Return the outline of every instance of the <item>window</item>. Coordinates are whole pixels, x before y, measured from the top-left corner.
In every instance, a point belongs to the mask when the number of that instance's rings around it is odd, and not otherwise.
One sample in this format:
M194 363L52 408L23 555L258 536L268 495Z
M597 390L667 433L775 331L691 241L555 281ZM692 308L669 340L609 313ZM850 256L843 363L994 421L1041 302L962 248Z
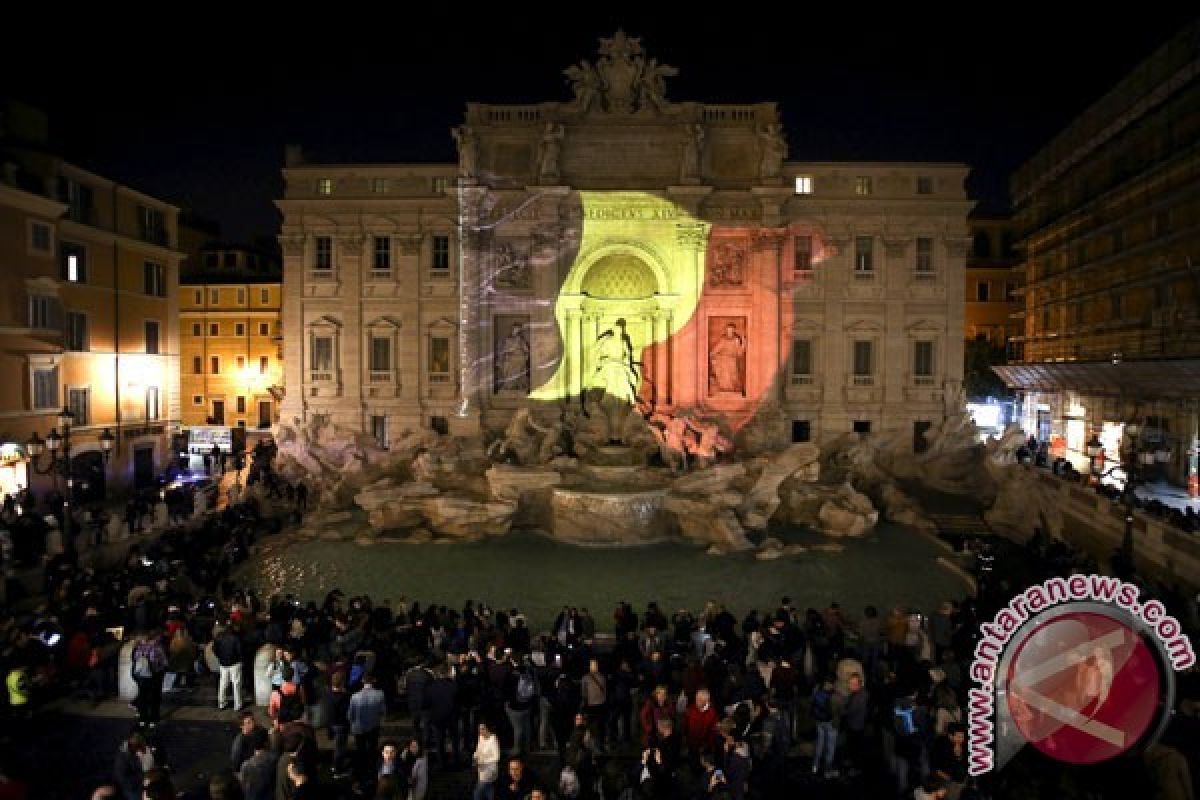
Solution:
M164 214L161 210L138 205L139 234L142 240L155 244L162 245L167 245L167 234Z
M245 323L235 323L235 336L240 337L245 337Z
M371 181L371 189L372 193L380 194L387 193L389 188L389 181L385 178L373 178Z
M333 193L334 183L332 178L322 178L317 180L317 193L321 195L330 195Z
M33 370L33 406L34 410L53 409L59 408L59 395L58 366L46 368L41 368Z
M799 339L793 341L792 368L792 384L806 384L811 383L811 362L812 352L811 341L806 339Z
M314 337L312 341L311 367L314 372L332 373L333 367L333 337Z
M430 341L429 362L428 371L432 379L436 382L444 382L448 380L450 371L450 358L449 339L444 337L432 337Z
M264 375L268 372L269 366L269 356L261 356L259 362L259 368L260 374Z
M193 301L194 305L199 306L203 306L203 291L197 288L194 292L194 297Z
M165 278L165 268L163 264L146 260L144 263L144 293L151 296L161 297L165 297L166 293Z
M52 254L52 239L50 226L44 223L34 221L30 223L29 232L29 245L30 249L36 252L44 254Z
M203 356L194 356L193 359L193 369L192 367L193 374L201 375L204 371L203 366Z
M444 176L440 176L432 178L432 189L434 194L445 194L449 186L449 179Z
M225 404L224 400L213 399L212 404L212 413L209 424L220 425L225 425Z
M873 343L869 341L855 341L853 349L853 374L856 379L861 378L868 378L873 375Z
M93 200L94 195L91 187L80 184L60 175L57 180L58 199L69 206L66 215L71 220L85 224L91 224L93 220L94 205Z
M159 387L155 386L151 386L146 388L146 420L156 420L160 418L159 394Z
M813 179L811 175L798 175L795 179L795 194L813 194Z
M332 237L324 236L315 237L315 255L314 268L320 270L328 270L332 269Z
M266 337L270 335L270 327L269 323L264 322L260 322L258 326L258 332L259 336Z
M853 423L852 429L854 433L863 434L869 434L871 430L871 422L868 420L855 420Z
M241 306L246 304L246 290L243 288L238 288L236 292L236 301L237 305Z
M916 180L916 194L925 195L933 194L933 179L929 176L918 176Z
M220 294L218 289L209 289L209 299L210 305L214 306L219 305L219 296Z
M237 265L237 257L238 255L236 251L228 251L223 254L223 266L227 269L236 269Z
M218 337L220 334L220 328L219 323L212 322L214 323L209 323L209 337Z
M260 288L260 304L268 305L270 301L269 289L265 288Z
M792 443L799 443L811 441L811 422L808 420L792 420Z
M145 352L148 354L159 354L159 325L158 321L148 320L144 322L145 340Z
M60 321L60 305L57 298L44 295L30 295L30 327L37 329L58 330Z
M927 378L931 379L934 373L933 358L933 342L927 341L919 341L914 343L914 352L913 373L917 383L922 383L921 378Z
M872 177L860 176L855 178L855 194L864 196L872 194Z
M67 388L67 405L74 417L72 426L84 426L90 424L89 412L90 408L90 390L86 388Z
M798 271L810 271L812 268L812 236L807 235L795 236L795 258L794 269Z
M237 413L242 414L246 413L246 402L244 396L238 396L236 399L236 407Z
M391 338L383 336L372 336L370 340L369 361L369 368L371 372L388 372L391 368L390 350Z
M82 283L87 281L87 266L86 250L84 246L68 242L60 242L59 250L60 254L61 278L69 282Z
M436 270L445 270L449 269L449 237L444 235L434 235L432 242L432 268Z
M373 269L382 271L391 270L391 240L387 237L374 237L374 250Z
M66 348L71 351L86 351L88 347L88 319L86 314L79 312L66 312L64 331Z
M871 237L856 237L855 242L855 271L859 273L869 273L873 271L873 260L872 256L873 240Z
M985 281L977 282L976 289L976 300L979 302L989 302L990 283Z
M1123 317L1123 299L1122 295L1118 293L1110 294L1111 314L1112 319L1119 320Z
M918 237L916 240L916 254L915 271L921 273L929 273L933 271L933 242L932 238L926 237Z
M381 448L386 449L388 445L387 422L387 417L382 415L371 415L371 434L377 443Z
M194 406L204 406L204 395L192 395L192 401Z
M220 374L220 356L210 356L210 373L214 375Z
M245 356L236 356L236 366L239 373L245 368Z

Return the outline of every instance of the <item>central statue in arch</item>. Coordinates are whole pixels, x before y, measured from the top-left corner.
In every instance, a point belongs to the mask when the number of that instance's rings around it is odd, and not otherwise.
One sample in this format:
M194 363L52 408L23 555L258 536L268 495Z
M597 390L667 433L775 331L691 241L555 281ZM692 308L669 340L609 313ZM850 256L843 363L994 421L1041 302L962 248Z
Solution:
M599 392L598 405L605 418L607 440L610 445L622 444L622 437L627 417L631 409L636 403L642 377L639 369L643 366L635 357L633 343L626 329L625 318L618 318L612 326L599 335L593 345L592 360L595 366L592 374L586 382L580 397L583 412L587 414L588 394Z

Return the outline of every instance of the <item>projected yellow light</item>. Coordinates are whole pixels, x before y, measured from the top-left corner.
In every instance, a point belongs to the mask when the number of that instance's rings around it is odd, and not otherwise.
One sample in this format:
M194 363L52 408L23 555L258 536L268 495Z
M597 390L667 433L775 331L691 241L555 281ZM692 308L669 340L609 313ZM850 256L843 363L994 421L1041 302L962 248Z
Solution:
M688 325L697 307L704 284L704 261L710 225L668 199L641 192L580 191L582 228L578 254L568 271L555 302L555 318L564 351L554 374L529 394L535 400L552 401L577 396L583 390L611 387L626 380L616 375L618 363L634 363L627 376L635 394L663 367L646 362L646 349L665 342Z

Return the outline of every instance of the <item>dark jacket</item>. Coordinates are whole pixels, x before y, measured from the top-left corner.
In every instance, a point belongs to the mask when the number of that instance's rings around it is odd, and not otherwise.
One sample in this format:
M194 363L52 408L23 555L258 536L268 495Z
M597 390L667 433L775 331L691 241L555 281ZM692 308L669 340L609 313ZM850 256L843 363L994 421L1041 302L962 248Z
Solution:
M220 666L231 667L242 663L242 648L240 639L232 629L228 628L213 642L213 652Z
M242 786L245 800L273 800L275 791L276 771L276 756L268 750L256 752L253 756L243 764L239 773L239 780Z
M457 688L454 682L448 678L438 678L431 682L426 690L429 714L430 719L435 722L445 722L453 719L456 712L456 700Z

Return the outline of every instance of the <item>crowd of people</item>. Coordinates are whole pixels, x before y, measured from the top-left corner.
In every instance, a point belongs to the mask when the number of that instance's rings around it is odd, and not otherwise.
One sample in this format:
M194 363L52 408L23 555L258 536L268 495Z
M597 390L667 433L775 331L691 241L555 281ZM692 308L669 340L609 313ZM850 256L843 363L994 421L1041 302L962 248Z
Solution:
M333 590L321 598L264 597L229 580L257 537L284 524L247 499L148 544L133 544L121 568L104 573L81 567L67 552L47 565L45 606L33 614L0 616L0 669L6 678L5 724L21 725L45 702L68 691L99 700L117 693L121 669L136 686L137 724L115 754L112 774L93 797L172 798L283 800L338 796L423 800L435 785L459 787L475 799L689 800L693 798L774 798L835 789L847 796L956 799L987 796L990 786L968 778L965 705L969 666L980 625L1017 590L989 545L980 546L976 563L979 593L943 603L929 616L912 608L800 608L786 596L772 609L737 612L713 601L697 612L621 602L601 622L586 609L565 606L546 632L532 630L521 611L468 600L458 608L412 601L382 602ZM161 738L163 692L189 689L203 682L216 684L216 708L238 724L227 765L202 786L177 786ZM1065 545L1036 536L1024 552L1001 552L999 559L1035 565L1021 581L1093 567ZM1198 771L1194 746L1156 751L1147 778L1169 790ZM1196 687L1185 681L1168 743L1200 734ZM300 512L294 491L288 513Z

